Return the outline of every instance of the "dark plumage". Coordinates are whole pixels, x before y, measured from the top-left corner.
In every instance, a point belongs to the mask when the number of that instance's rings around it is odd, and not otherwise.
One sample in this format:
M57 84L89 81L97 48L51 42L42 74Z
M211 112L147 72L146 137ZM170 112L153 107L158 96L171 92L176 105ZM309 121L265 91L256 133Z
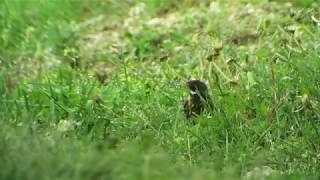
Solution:
M184 112L187 118L189 118L193 116L200 115L204 110L208 108L212 108L212 104L208 91L207 85L203 82L199 80L191 80L187 82L187 85L190 91L190 93L187 99L185 100L184 105Z

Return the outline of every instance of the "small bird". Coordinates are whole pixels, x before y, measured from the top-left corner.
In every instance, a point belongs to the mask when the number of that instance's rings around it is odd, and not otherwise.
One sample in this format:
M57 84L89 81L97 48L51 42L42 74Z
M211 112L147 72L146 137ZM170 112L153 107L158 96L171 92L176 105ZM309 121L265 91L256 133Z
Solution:
M212 104L211 99L208 93L208 89L206 84L203 82L199 80L189 80L187 83L187 85L190 91L188 98L184 101L184 112L186 116L188 119L194 116L199 115L203 113L205 109L210 108L212 108Z

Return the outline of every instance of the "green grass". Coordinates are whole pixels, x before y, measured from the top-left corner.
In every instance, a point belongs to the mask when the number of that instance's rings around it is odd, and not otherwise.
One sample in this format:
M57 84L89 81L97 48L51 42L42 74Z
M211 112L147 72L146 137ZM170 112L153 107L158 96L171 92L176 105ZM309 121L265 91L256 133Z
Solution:
M319 2L296 1L289 6L288 3L250 0L217 2L185 0L180 3L165 0L135 1L77 1L5 0L0 2L0 125L0 179L219 179L248 179L251 173L252 179L265 178L260 174L271 172L267 179L319 179L320 143L319 139L320 115L320 70L319 53L320 33L318 25L310 17L320 19ZM205 114L195 118L196 125L190 125L183 114L182 101L188 93L185 82L191 78L202 79L208 83L215 108L211 115ZM217 52L221 45L223 50Z

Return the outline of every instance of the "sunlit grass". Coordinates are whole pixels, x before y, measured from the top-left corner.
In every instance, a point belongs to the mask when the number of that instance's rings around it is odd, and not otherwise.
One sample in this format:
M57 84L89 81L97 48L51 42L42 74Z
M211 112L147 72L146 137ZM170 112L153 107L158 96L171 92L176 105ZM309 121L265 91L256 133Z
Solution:
M150 1L68 1L64 0L50 1L31 0L27 1L5 0L0 2L0 96L0 145L0 179L216 179L256 178L269 173L269 178L316 179L319 175L319 105L320 97L319 54L320 30L314 19L320 18L316 5L308 5L309 9L290 4L261 1L219 1L215 2L186 0L180 3L154 0ZM211 114L204 114L194 119L196 125L189 124L182 111L182 101L188 93L184 83L191 78L202 79L208 84L215 108Z

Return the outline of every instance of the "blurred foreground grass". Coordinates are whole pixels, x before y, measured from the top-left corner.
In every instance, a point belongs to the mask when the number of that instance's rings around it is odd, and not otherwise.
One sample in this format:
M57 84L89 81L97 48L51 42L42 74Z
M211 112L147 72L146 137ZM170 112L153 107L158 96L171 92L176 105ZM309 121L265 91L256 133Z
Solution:
M38 0L2 0L0 4L0 118L0 179L224 179L319 179L320 143L319 139L320 65L320 14L319 3L315 1L296 1L292 2L244 0L240 1L202 1L188 0L180 1L158 0L139 1L61 0L48 1ZM188 93L185 87L186 80L192 78L202 79L208 83L216 108L211 116L205 114L196 118L197 124L193 126L186 122L181 105L183 99Z

